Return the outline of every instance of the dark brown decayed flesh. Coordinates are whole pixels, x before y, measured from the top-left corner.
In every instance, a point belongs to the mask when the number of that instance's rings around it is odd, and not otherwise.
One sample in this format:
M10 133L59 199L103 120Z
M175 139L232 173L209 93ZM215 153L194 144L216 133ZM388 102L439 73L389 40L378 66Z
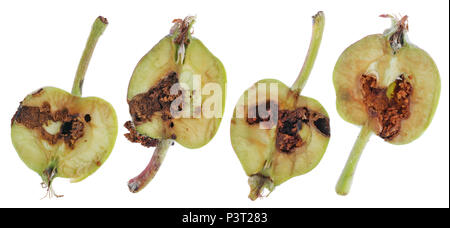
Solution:
M408 118L410 114L409 105L410 107L410 98L413 91L413 87L406 79L404 75L400 75L400 77L395 80L395 86L391 99L386 95L387 88L377 88L377 80L375 76L371 75L362 75L360 79L362 93L364 102L366 106L369 118L375 119L381 126L381 130L377 134L382 138L389 141L399 134L401 127L401 121Z
M20 105L12 119L12 123L17 122L15 123L21 124L30 129L36 129L39 131L41 138L53 145L57 143L61 139L73 150L75 142L84 135L84 128L87 121L77 113L70 113L68 109L64 108L53 113L51 113L51 107L48 102L44 102L41 107L26 106ZM44 129L44 125L47 126L50 121L57 122L61 120L62 124L59 132L53 135L49 133Z
M303 142L301 138L298 133L302 128L302 123L309 123L309 111L305 108L300 108L293 110L279 110L279 116L277 128L276 147L281 151L287 153L291 152L294 149L302 145Z
M324 135L328 137L330 137L330 131L329 118L319 113L315 113L315 112L311 114L310 119L313 123L316 128L317 129Z
M143 135L139 134L136 130L132 122L131 121L127 121L123 126L129 130L129 133L124 134L126 138L130 141L134 143L139 143L144 146L147 147L153 147L158 145L159 140Z
M134 97L128 102L129 106L129 110L132 117L134 123L137 124L151 120L152 116L155 112L162 111L162 120L167 120L172 119L170 109L171 103L178 97L182 95L180 90L178 94L172 95L170 94L170 90L172 86L178 82L177 72L171 72L165 77L155 86L149 89L147 92L139 94Z
M329 118L322 114L309 110L305 107L301 107L294 110L278 110L278 105L271 105L274 107L270 107L270 103L268 100L264 105L270 116L264 115L264 118L260 115L258 107L252 107L249 111L247 119L247 123L251 125L263 122L270 122L277 121L276 147L280 151L286 153L291 153L294 149L303 145L304 143L298 133L302 128L303 124L313 125L322 135L329 137L330 135ZM279 112L277 118L273 118L277 111Z
M159 140L138 133L135 128L135 124L140 124L151 120L152 117L155 112L161 112L161 117L163 121L168 121L172 119L171 110L171 105L173 101L183 94L180 90L175 96L170 93L170 90L174 84L178 83L177 72L170 72L167 76L162 79L157 85L151 88L146 92L137 95L128 101L130 114L131 114L133 122L127 121L124 126L130 131L124 135L129 141L141 144L146 147L153 147L158 144ZM177 111L182 111L182 104L179 105ZM173 128L174 123L170 121L169 127ZM169 136L173 139L176 139L176 135Z

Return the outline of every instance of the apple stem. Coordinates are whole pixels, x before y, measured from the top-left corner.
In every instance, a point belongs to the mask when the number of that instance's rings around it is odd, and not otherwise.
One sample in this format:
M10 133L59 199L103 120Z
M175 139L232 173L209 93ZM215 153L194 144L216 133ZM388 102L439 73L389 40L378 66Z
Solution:
M338 195L346 195L349 193L357 165L360 158L363 150L369 139L372 134L372 131L370 127L368 121L362 128L356 141L352 149L351 153L343 170L337 184L335 189Z
M137 176L128 181L128 187L131 193L136 193L142 189L152 180L158 171L164 159L169 147L173 144L173 140L169 139L162 139L158 144L149 163L145 169Z
M85 75L91 58L96 45L99 38L102 34L106 27L107 27L108 23L107 19L101 16L99 16L94 22L87 42L81 58L78 67L72 89L72 94L76 96L81 96L82 92L82 88Z
M325 20L324 12L320 11L315 15L313 17L313 27L312 36L308 52L301 70L296 80L290 89L299 93L302 91L305 85L312 70L315 60L316 59L323 35Z

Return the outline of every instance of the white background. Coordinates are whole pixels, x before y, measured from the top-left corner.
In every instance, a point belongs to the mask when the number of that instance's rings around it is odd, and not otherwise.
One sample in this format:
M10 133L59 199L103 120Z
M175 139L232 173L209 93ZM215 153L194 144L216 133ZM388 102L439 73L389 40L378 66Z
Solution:
M0 87L2 103L0 120L0 207L449 207L449 64L449 1L276 1L171 1L158 2L142 1L73 1L69 3L58 1L0 1ZM408 145L398 146L392 145L375 136L371 138L362 156L350 195L343 197L334 193L334 187L359 131L359 127L343 121L336 112L332 73L337 58L347 46L369 34L380 33L390 26L390 20L377 17L384 13L405 14L409 15L409 39L430 54L439 68L442 82L440 102L431 125L421 137ZM189 14L197 15L198 19L193 32L223 63L227 71L228 81L225 115L217 135L209 144L200 149L190 150L177 145L170 148L165 161L155 179L139 194L130 194L126 185L128 179L138 174L146 165L153 151L129 142L122 136L127 130L121 126L129 117L126 93L128 82L138 60L169 32L172 19L181 18ZM311 34L311 17L319 10L325 11L326 21L324 37L313 71L303 93L320 101L331 117L332 136L326 153L320 164L311 173L291 179L275 189L270 197L252 202L247 197L249 190L246 176L231 146L229 134L229 124L233 108L242 92L259 79L276 78L290 85L294 82L306 54ZM99 96L109 101L115 107L119 122L119 133L115 147L108 161L94 174L80 183L72 184L66 179L55 179L54 188L65 198L39 200L45 193L40 186L40 177L24 165L13 148L10 137L10 120L25 95L43 86L54 86L70 91L78 62L93 21L99 15L107 17L110 22L94 53L83 88L83 96Z

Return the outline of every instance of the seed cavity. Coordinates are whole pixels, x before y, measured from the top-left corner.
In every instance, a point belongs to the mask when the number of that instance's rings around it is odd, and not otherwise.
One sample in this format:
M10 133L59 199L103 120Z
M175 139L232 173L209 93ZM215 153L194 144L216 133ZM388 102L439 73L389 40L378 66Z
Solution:
M377 88L377 80L375 76L371 75L362 75L360 79L362 95L363 95L363 100L370 118L375 119L381 127L377 134L386 141L390 141L398 135L401 129L401 121L410 117L410 99L413 92L413 87L406 79L405 75L402 74L394 81L395 85L394 89L391 88L392 92L387 95L387 88Z
M66 107L62 109L52 113L50 104L48 102L44 102L41 107L27 106L20 105L12 119L12 123L17 122L15 123L21 124L30 129L35 129L39 131L41 137L52 145L56 144L59 140L63 140L66 145L73 150L76 142L79 138L83 137L84 133L85 123L78 113L70 113ZM53 122L62 122L60 129L56 134L51 134L44 128Z
M172 102L177 98L183 94L180 90L178 94L172 95L170 92L171 87L178 82L177 72L171 72L165 77L155 86L149 89L147 92L139 94L134 97L128 102L129 106L129 110L133 120L134 124L139 124L145 122L150 121L154 113L160 111L162 114L162 119L167 120L172 119L170 108ZM181 104L178 109L182 109Z

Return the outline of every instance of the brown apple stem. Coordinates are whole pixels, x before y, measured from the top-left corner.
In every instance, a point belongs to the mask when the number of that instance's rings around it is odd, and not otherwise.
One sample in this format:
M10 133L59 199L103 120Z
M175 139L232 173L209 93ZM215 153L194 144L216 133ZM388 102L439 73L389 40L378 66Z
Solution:
M154 177L158 171L164 159L169 147L174 141L170 139L162 139L158 144L148 165L139 175L128 181L128 187L131 193L136 193L143 189Z
M261 174L254 174L256 175L251 175L248 180L249 185L251 190L248 197L253 201L260 197L262 197L262 194L265 188L269 189L269 194L274 188L272 180L270 180L270 178L265 176Z
M302 91L308 79L313 67L315 60L316 59L321 42L324 29L325 21L325 17L323 12L319 11L313 18L313 28L312 35L308 52L301 70L296 80L290 89L299 93Z
M346 195L349 193L358 162L361 156L362 152L370 137L372 133L372 130L367 122L362 128L356 141L353 147L344 169L342 172L337 184L335 190L339 195Z
M74 81L72 89L72 94L76 96L82 96L82 88L84 80L85 75L91 58L96 45L99 38L107 27L108 23L107 19L101 16L99 16L95 21L93 25L87 42L84 51L80 60Z

